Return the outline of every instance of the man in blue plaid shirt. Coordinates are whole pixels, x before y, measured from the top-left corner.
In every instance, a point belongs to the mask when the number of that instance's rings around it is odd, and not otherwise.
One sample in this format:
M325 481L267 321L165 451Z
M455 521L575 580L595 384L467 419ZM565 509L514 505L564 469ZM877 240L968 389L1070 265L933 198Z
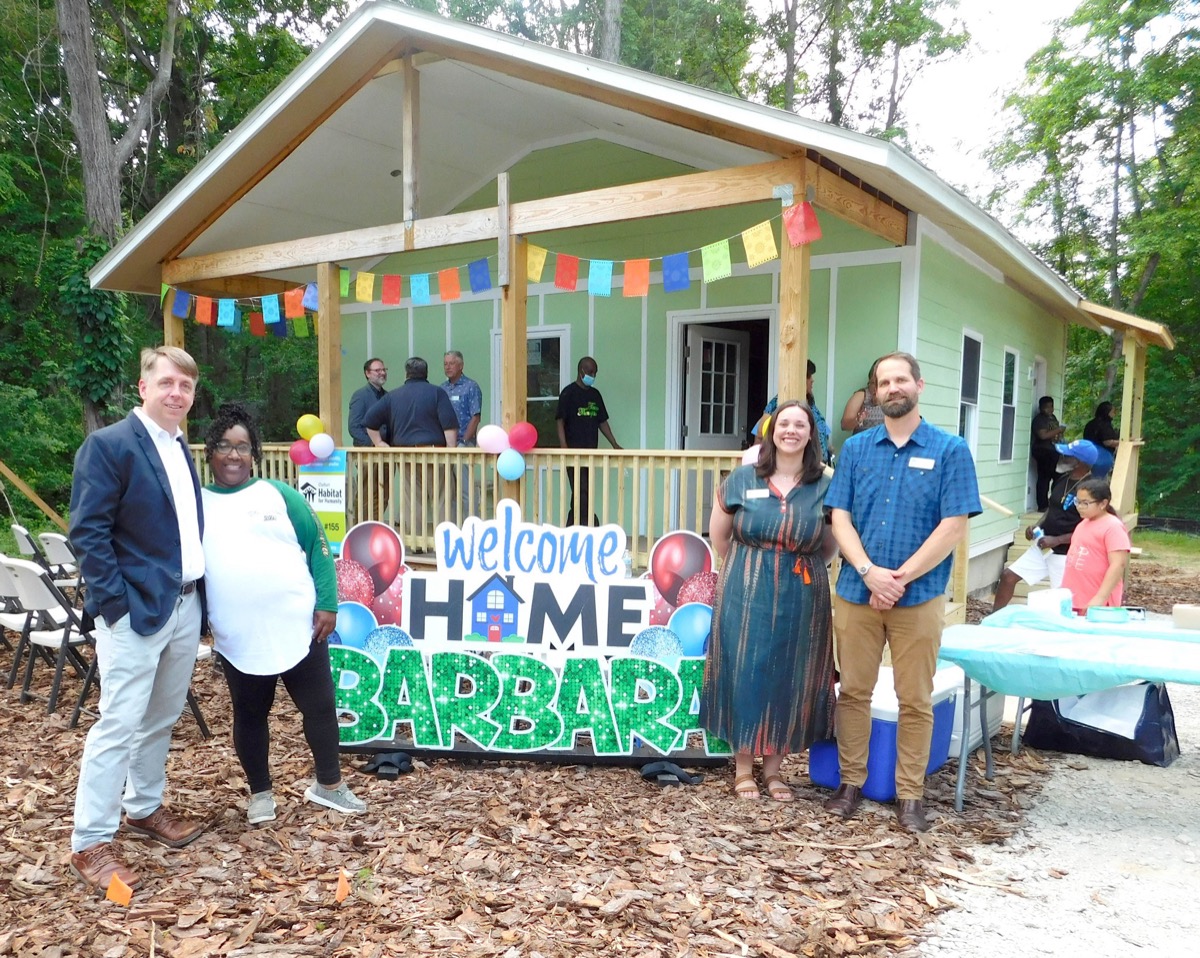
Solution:
M944 617L945 596L954 548L966 533L969 518L981 511L974 463L965 441L923 421L917 403L924 386L916 358L899 352L880 358L876 367L876 395L885 415L884 423L846 440L824 503L832 512L832 529L844 559L836 590L834 625L837 638L841 686L837 714L841 785L824 807L842 818L852 817L861 802L869 752L872 698L885 643L890 647L899 709L896 770L897 820L908 831L926 831L929 826L922 802L933 722L931 696Z

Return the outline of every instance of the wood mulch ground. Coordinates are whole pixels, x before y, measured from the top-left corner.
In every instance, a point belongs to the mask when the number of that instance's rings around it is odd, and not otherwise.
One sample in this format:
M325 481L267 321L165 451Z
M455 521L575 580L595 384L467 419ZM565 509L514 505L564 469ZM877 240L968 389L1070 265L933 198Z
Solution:
M972 864L978 847L1010 837L1054 758L1028 750L1015 757L998 747L996 781L983 781L981 754L973 760L970 801L962 815L953 812L954 761L930 778L926 798L936 824L925 836L912 836L895 827L892 809L867 802L857 819L845 824L822 813L818 803L828 794L808 784L805 757L789 758L784 770L798 797L792 804L735 800L730 769L709 770L699 786L662 788L644 782L632 769L497 762L431 761L393 782L360 773L363 756L346 756L347 779L370 806L367 816L347 819L302 801L310 770L298 720L282 692L273 724L278 820L260 827L245 826L245 784L230 742L227 691L209 663L200 663L195 688L216 737L206 742L187 713L177 727L168 774L170 807L211 821L207 833L186 849L171 850L121 834L117 844L144 881L127 908L88 894L67 870L75 780L86 727L67 729L68 709L48 717L39 703L20 704L16 691L0 691L0 763L5 793L0 821L0 956L327 956L363 958L421 953L469 956L736 955L788 956L913 955L926 925L967 886L990 884ZM1157 568L1138 574L1129 601L1159 606L1200 585L1196 575ZM335 900L340 869L350 878L350 896ZM74 677L65 683L68 699L79 687ZM0 667L11 664L11 653L0 652Z

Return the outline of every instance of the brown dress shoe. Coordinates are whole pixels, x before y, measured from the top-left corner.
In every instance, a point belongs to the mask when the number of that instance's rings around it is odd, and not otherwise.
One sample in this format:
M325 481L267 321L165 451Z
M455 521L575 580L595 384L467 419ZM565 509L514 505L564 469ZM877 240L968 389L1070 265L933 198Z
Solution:
M903 799L897 801L896 813L898 822L903 829L912 832L925 832L931 827L926 817L922 800L918 799Z
M187 821L176 817L161 806L144 819L136 819L126 816L125 823L127 829L136 834L145 836L173 848L182 848L197 838L205 829L201 823Z
M843 783L837 789L832 797L826 801L823 806L826 811L844 819L848 819L853 816L862 801L862 792L860 787Z
M114 875L118 877L131 889L139 884L140 879L117 855L110 842L101 842L93 845L79 852L73 853L70 860L70 870L77 877L93 888L105 891Z

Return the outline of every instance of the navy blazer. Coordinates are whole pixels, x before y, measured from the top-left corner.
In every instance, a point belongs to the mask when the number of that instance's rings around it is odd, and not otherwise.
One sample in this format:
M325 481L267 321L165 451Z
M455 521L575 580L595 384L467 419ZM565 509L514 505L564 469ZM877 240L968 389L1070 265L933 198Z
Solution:
M166 624L182 587L180 534L170 483L152 437L134 411L124 420L88 435L76 455L70 509L69 536L86 583L85 606L90 615L101 615L110 627L129 612L132 630L141 635L152 635ZM180 439L191 471L201 535L203 531L203 512L199 479L186 444Z

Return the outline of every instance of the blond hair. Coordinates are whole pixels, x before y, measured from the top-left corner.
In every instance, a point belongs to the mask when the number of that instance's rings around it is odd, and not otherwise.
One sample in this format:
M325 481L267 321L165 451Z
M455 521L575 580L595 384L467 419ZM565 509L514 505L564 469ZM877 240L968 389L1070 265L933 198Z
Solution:
M140 363L141 377L148 380L153 374L159 358L164 358L173 364L182 372L197 382L199 378L199 369L193 357L183 349L175 346L164 345L156 347L148 347L143 349L140 356Z

